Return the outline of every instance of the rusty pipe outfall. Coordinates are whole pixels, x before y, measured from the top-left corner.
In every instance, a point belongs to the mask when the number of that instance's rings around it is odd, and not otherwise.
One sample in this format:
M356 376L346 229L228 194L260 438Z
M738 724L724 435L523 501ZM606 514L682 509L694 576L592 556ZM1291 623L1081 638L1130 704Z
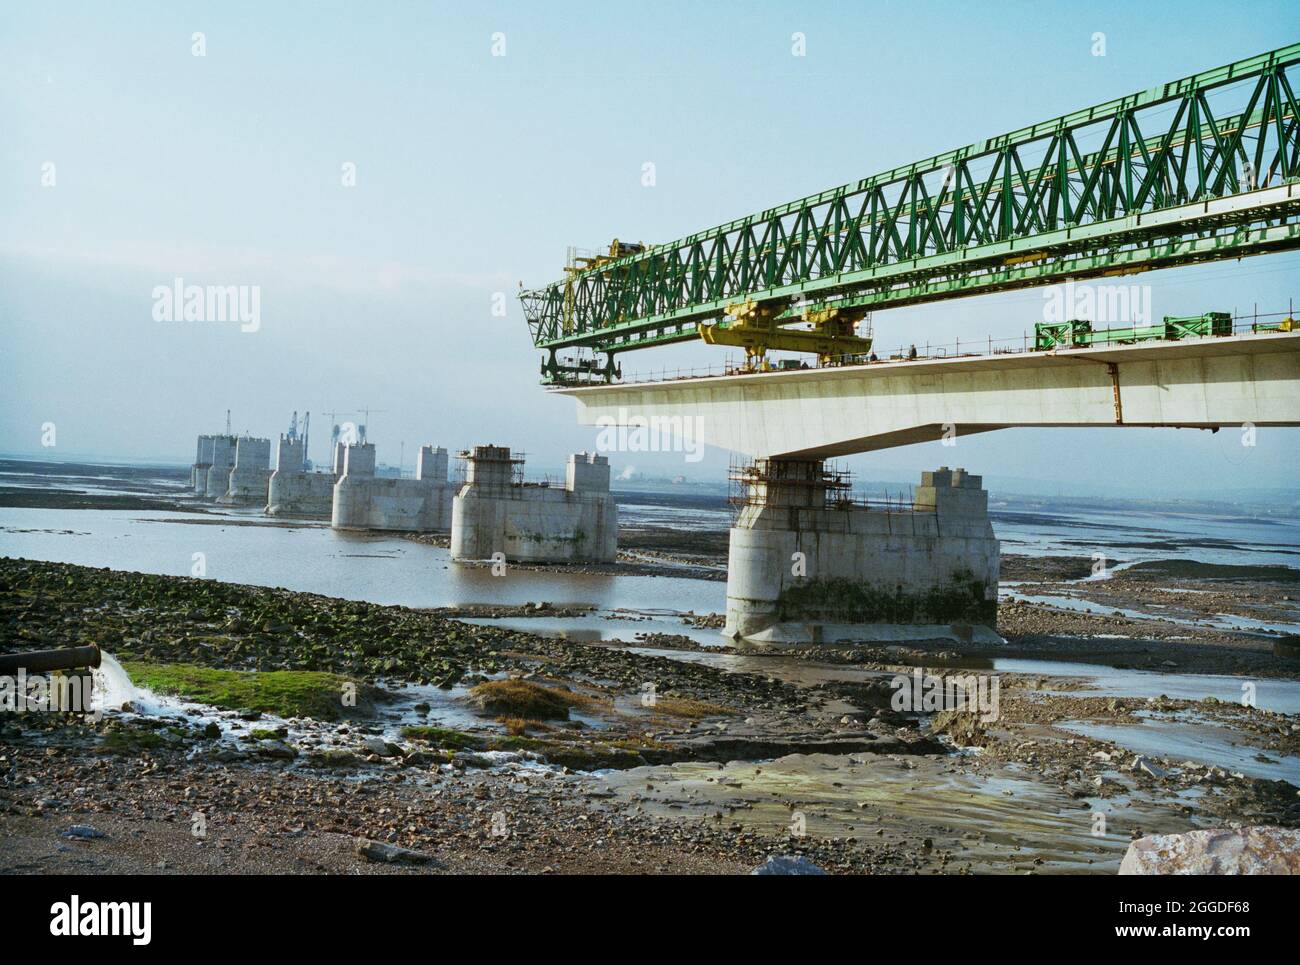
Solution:
M98 668L101 663L101 652L97 645L91 644L86 646L74 647L51 650L0 654L0 675L13 676L22 670L30 674L38 674L64 670L91 669Z

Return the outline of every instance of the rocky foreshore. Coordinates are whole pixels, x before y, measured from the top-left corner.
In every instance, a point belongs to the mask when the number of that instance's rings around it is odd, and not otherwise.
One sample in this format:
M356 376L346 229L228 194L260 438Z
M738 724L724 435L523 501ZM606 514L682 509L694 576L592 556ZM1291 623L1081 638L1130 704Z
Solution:
M1137 754L1084 730L1194 717L1226 732L1274 771L1300 755L1300 725L1294 716L1224 701L1091 695L1070 677L999 672L960 649L828 647L763 654L718 651L739 664L697 659L702 648L683 639L680 659L634 652L616 642L591 644L450 618L448 613L342 600L284 590L0 558L0 621L5 651L96 644L169 702L166 715L128 705L97 720L33 712L0 716L0 871L523 872L743 872L774 854L800 854L831 872L1115 870L1131 838L1223 824L1300 825L1295 783L1167 755ZM1075 640L1098 663L1132 652L1169 674L1218 666L1282 681L1300 676L1300 662L1277 657L1251 636L1227 640L1192 638ZM972 665L1000 685L997 719L894 708L891 674L956 672ZM1048 609L1035 607L1054 633L1008 634L1013 649L1078 660ZM1099 840L1088 822L1115 802L1114 826ZM543 602L526 609L539 617L561 611Z

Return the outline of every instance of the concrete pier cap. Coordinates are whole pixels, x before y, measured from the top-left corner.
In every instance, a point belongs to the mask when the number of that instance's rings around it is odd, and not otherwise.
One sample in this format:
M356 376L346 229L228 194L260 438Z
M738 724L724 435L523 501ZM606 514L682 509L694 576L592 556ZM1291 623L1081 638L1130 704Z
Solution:
M759 458L732 477L743 485L740 509L730 533L725 634L737 640L768 644L800 644L845 641L880 642L934 640L1002 642L995 632L1000 549L987 514L987 495L980 476L945 467L923 473L911 503L872 504L851 499L847 474L816 459Z
M306 455L304 445L304 440L300 437L292 438L282 433L278 439L275 463L276 471L289 471L294 472L304 470L306 465Z

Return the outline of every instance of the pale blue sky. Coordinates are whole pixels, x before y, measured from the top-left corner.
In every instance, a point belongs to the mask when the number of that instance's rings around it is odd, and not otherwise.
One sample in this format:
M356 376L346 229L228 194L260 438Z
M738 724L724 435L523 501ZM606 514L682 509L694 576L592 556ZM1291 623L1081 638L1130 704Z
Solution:
M370 421L382 461L426 441L457 447L490 440L528 450L538 471L559 465L564 451L593 445L596 431L575 426L572 402L547 396L536 384L537 359L512 294L559 277L566 246L597 247L613 237L660 242L949 148L1288 43L1300 33L1300 6L1262 2L1232 13L1216 3L1038 3L671 3L606 5L373 3L0 3L0 451L38 453L41 423L58 425L58 455L186 460L198 432L218 429L229 406L237 428L273 436L295 409L385 409ZM1230 435L1168 430L998 432L963 441L959 456L930 444L854 460L863 476L904 478L940 462L960 461L991 479L1042 480L1056 491L1195 491L1221 486L1294 486L1300 430L1265 430L1246 456ZM1300 295L1298 255L1147 274L1155 315L1277 307ZM1041 315L1042 294L1030 292L877 314L876 333L883 344L1017 335ZM262 330L153 321L150 291L178 275L193 283L262 286ZM625 370L720 360L718 349L696 346L625 356ZM690 467L671 457L638 461L653 471L722 474L724 453ZM507 318L491 316L492 292L510 292ZM807 57L789 55L794 31L807 35ZM357 187L340 185L341 164L357 164ZM641 187L642 163L656 164L657 185ZM506 57L490 56L494 32L506 34ZM191 56L193 32L206 34L206 57ZM1106 33L1106 57L1091 56L1095 32ZM41 186L44 163L55 163L56 187Z

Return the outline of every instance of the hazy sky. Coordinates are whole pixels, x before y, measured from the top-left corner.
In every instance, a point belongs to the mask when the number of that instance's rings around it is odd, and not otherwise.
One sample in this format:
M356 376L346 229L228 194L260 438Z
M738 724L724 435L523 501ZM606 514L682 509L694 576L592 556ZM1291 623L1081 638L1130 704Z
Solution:
M54 456L188 461L198 432L219 431L230 407L236 429L275 437L294 410L311 410L323 444L327 410L375 409L369 424L381 461L396 462L404 440L408 467L421 441L456 447L490 441L526 450L538 471L558 467L566 451L593 446L596 430L576 426L572 404L537 387L537 361L513 293L559 278L567 245L595 248L614 238L661 242L950 148L1288 43L1300 32L1300 5L1260 2L1233 13L1217 3L724 3L443 5L428 3L5 3L0 18L0 451ZM963 440L959 455L930 443L853 460L863 476L908 478L939 463L962 463L991 479L1040 481L1053 491L1201 492L1220 487L1294 487L1300 430L1261 430L1257 448L1242 449L1234 432L1136 430L1011 430ZM1154 315L1283 308L1299 292L1297 254L1149 274ZM1042 294L1034 291L876 314L876 338L885 344L1018 335L1041 317ZM179 277L199 285L260 286L260 330L242 333L236 323L155 321L153 290ZM624 371L721 360L723 350L697 345L624 356ZM721 477L728 457L714 452L702 463L614 456L616 466ZM57 425L56 450L41 450L41 426ZM492 315L495 292L509 293L506 318ZM791 57L793 32L806 34L807 56ZM1106 56L1091 55L1095 32L1106 33ZM655 164L656 185L642 186L643 163ZM493 34L505 34L505 56L493 56ZM344 164L355 164L355 186L343 185ZM206 56L194 56L194 33L202 32Z

